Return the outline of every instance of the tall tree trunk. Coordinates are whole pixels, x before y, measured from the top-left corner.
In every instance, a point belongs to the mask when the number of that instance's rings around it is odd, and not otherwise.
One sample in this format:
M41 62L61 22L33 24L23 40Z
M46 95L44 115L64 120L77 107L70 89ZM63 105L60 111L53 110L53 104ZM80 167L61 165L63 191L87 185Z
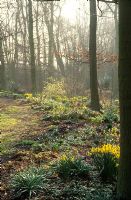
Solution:
M114 49L113 53L116 55L118 55L118 48L119 44L118 44L119 42L119 38L118 40L119 36L118 23L118 6L119 5L115 4L115 9L113 10L111 6L109 5L111 4L107 4L114 17L115 29L115 36L114 45ZM112 76L112 98L118 98L118 64L116 64L112 66L112 73L113 71Z
M90 38L89 45L90 67L90 82L91 98L91 107L93 110L100 111L100 105L99 101L98 86L97 71L97 67L96 50L96 37L97 21L96 4L96 0L90 0Z
M49 3L49 7L45 4L43 4L43 8L45 23L47 27L49 41L48 42L48 73L49 77L53 76L54 74L54 62L53 64L54 60L54 44L53 46L54 38L54 34L53 30L54 22L54 3L53 1Z
M41 53L40 41L39 26L39 3L37 2L36 17L36 30L37 44L37 63L36 61L37 65L37 71L38 71L37 75L37 79L38 87L39 91L42 91L43 87L42 89L43 85L42 80L42 72L40 59Z
M115 53L118 54L119 44L118 45L119 41L119 36L118 23L118 6L119 5L115 4L114 16L115 26Z
M33 21L32 6L32 0L28 0L28 10L29 20L28 24L29 22L28 26L29 36L29 42L30 54L30 58L31 72L31 76L32 88L32 92L34 95L37 91L36 80L36 74L35 59L34 45L33 30Z
M115 4L114 16L115 26L115 51L114 51L117 56L119 52L119 50L118 52L119 48L119 35L118 20L118 6L119 5ZM113 83L113 91L111 92L113 92L112 96L113 94L113 98L118 98L119 94L118 83L118 64L116 64L113 69L114 71L114 75L113 80L114 78Z
M0 89L4 90L5 88L6 90L6 85L5 72L5 68L4 57L2 45L2 34L0 34Z
M18 36L17 38L18 30L18 10L19 8L18 7L16 8L17 10L15 18L15 32L14 45L14 49L15 47L14 52L14 59L11 64L12 68L11 67L12 73L11 72L12 75L12 79L15 84L16 82L16 67L18 67Z
M26 89L28 88L29 84L29 79L27 69L28 71L27 63L27 59L28 61L27 56L28 58L27 53L27 45L28 47L27 40L27 31L28 17L27 19L28 13L28 4L27 0L26 0L25 4L26 8L24 13L24 2L22 0L18 1L20 0L17 0L17 3L20 8L22 16L22 22L20 20L20 16L19 19L19 26L22 27L21 23L24 23L23 24L23 30L21 27L22 33L22 38L23 52L22 58L23 60L24 79L24 84Z
M131 200L131 1L129 0L119 0L119 13L120 17L119 22L119 84L120 112L120 124L121 132L120 145L121 149L120 154L121 154L120 159L120 164L118 182L118 189L117 193L120 200Z
M53 67L54 69L53 64L54 53L53 44L54 39L53 30L54 18L53 13L54 15L54 7L53 0L50 4L50 12L51 12L50 16L51 14L50 18L50 22L48 34L49 34L49 47L48 60L49 74L51 77L53 74Z

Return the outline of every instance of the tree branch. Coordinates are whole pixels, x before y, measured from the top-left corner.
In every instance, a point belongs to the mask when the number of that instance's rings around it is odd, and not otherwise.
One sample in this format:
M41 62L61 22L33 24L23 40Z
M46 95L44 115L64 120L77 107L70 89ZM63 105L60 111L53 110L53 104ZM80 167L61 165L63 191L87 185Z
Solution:
M96 0L99 1L106 3L118 3L118 0L110 0L112 1L108 0Z
M117 5L118 1L119 0L96 0L99 2L100 1L106 3L116 3ZM87 1L88 1L89 0L87 0Z

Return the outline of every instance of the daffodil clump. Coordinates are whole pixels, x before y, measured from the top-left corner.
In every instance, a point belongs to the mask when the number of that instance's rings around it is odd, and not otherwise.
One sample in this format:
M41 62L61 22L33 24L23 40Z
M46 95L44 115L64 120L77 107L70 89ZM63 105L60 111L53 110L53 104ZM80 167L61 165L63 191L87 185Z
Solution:
M75 157L74 156L70 157L72 156L66 156L68 155L64 154L60 157L60 161L65 161L69 160L74 161L75 159Z
M120 155L120 147L118 145L104 144L104 145L100 147L92 148L90 152L90 155L99 154L111 154L115 157L119 159Z
M107 144L103 144L105 145L99 147L93 148L91 150L89 154L93 159L94 163L95 164L97 168L100 173L100 175L103 181L112 181L116 180L118 171L119 160L120 154L120 147L116 145Z
M63 179L78 178L82 178L80 179L84 178L89 177L89 167L85 161L80 158L77 157L64 154L64 155L61 156L59 161L57 162L55 166L55 170L59 177Z
M26 93L24 94L25 98L29 100L30 98L31 100L33 96L32 93Z

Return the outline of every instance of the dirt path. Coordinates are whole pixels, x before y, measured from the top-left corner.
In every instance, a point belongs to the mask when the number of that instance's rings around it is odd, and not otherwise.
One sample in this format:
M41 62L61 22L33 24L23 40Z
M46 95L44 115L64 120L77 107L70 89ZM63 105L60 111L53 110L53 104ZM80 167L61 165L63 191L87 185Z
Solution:
M8 182L10 179L10 175L13 171L22 167L22 166L26 167L26 164L24 164L24 157L22 161L20 155L17 155L20 150L16 148L15 147L15 143L16 145L19 141L26 140L34 138L35 135L39 135L42 131L41 113L36 111L32 109L30 104L23 100L17 100L2 98L0 98L0 143L1 165L1 181L0 192L2 195L0 198L3 200L10 199L10 194L7 195L8 191Z
M14 100L1 98L0 101L0 133L1 149L1 153L3 154L8 153L9 150L11 153L11 147L10 149L11 143L13 143L22 139L22 138L26 138L30 137L30 138L41 131L41 127L40 122L41 124L40 117L41 117L39 112L33 111L33 110L29 104L23 101L18 100Z

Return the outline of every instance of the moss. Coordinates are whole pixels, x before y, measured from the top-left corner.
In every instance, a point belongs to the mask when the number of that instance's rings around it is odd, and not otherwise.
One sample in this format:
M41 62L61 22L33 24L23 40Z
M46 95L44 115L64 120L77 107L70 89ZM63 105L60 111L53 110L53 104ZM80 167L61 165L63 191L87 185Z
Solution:
M9 106L8 108L7 106L5 113L7 113L7 112L12 114L19 113L21 111L21 107L15 106Z
M16 125L18 125L16 124L20 121L18 120L17 119L10 116L6 114L0 114L0 130L7 130L12 128Z

